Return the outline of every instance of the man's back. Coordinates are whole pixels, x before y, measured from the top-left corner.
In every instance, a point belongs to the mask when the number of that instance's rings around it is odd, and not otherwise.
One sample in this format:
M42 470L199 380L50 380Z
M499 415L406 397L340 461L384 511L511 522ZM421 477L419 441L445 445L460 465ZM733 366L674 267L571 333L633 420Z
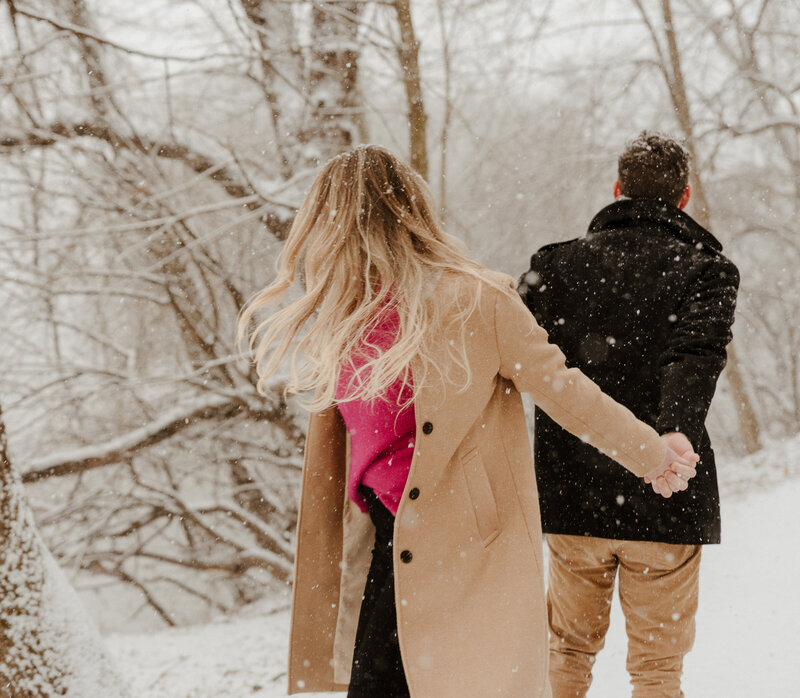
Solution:
M531 270L521 278L520 291L525 302L570 361L599 384L602 389L661 432L685 432L702 458L689 490L666 500L654 497L649 487L558 427L537 409L535 451L544 532L688 544L720 542L719 503L714 458L704 424L719 373L725 364L725 347L729 341L738 281L737 268L721 254L720 242L675 206L651 199L621 199L599 212L585 237L543 248L531 259Z

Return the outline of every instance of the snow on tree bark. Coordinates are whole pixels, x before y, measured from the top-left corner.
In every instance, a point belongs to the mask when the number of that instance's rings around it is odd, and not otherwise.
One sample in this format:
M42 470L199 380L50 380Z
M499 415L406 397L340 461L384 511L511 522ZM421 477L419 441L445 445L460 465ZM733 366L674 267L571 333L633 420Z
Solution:
M296 125L302 113L302 100L290 86L301 84L304 70L304 57L300 48L291 5L287 3L277 3L270 0L241 0L241 5L248 20L256 30L255 39L258 45L262 87L268 105L275 134L274 138L281 164L281 172L285 180L294 176L297 157L297 142Z
M359 50L358 35L363 3L359 0L332 2L328 0L315 0L312 4L311 45L308 67L308 77L304 88L310 109L309 119L299 136L301 142L305 144L305 159L308 166L314 167L352 146L358 140L359 132L358 122L361 106L357 86Z
M128 695L102 646L102 640L86 616L75 593L41 540L26 500L21 482L9 459L5 426L0 411L0 696L11 698L48 698L59 696L121 698Z

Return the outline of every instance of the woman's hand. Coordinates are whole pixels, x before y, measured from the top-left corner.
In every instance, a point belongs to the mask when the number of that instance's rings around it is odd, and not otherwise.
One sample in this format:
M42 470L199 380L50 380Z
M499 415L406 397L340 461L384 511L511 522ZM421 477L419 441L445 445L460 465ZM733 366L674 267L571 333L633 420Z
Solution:
M688 486L688 480L696 475L695 465L700 458L685 435L678 432L661 435L662 441L667 445L667 451L661 465L645 475L644 481L652 485L654 492L668 499L675 492L686 490Z

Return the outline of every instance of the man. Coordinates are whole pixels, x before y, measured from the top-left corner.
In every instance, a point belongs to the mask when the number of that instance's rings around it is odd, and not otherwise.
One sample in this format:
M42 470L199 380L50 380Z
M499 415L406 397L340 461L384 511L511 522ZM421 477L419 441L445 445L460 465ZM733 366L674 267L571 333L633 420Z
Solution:
M554 698L586 695L596 654L603 646L617 571L629 642L627 664L635 698L683 696L680 686L683 658L693 645L701 545L720 542L719 498L713 452L704 423L730 340L739 276L735 265L723 256L720 242L682 210L690 198L688 153L676 140L645 131L629 144L619 159L619 177L613 188L616 201L596 214L585 237L545 246L532 256L530 270L521 278L519 291L530 310L569 359L608 393L661 433L683 432L701 456L691 487L666 499L654 495L642 481L614 466L613 462L566 432L537 409L535 420L535 459L543 528L550 549L548 607L551 634L550 675Z

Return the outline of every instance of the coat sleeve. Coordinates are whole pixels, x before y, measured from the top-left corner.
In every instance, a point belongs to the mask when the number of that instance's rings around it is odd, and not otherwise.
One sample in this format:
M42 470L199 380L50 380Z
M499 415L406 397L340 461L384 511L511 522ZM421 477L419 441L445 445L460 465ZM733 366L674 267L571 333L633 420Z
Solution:
M667 449L654 429L640 421L627 409L602 392L597 385L576 368L567 368L565 356L557 346L549 342L547 333L538 324L516 293L512 295L497 291L495 301L495 335L497 342L500 375L511 380L519 391L530 393L537 406L564 429L587 442L640 477L660 465ZM513 281L509 280L510 291L514 289Z
M533 254L530 260L530 265L528 270L520 276L517 285L517 291L524 303L540 324L548 309L550 297L550 285L547 280L551 277L552 273L549 262L551 257L549 253L555 248L559 248L569 244L574 241L546 245Z
M716 258L706 265L689 287L689 291L682 300L674 319L674 327L660 360L660 402L656 428L659 433L682 431L695 446L701 439L708 410L715 391L717 380L726 363L726 347L732 338L731 327L733 323L739 279L738 269L725 258Z
M517 291L524 303L532 314L539 319L537 312L538 301L541 295L542 281L540 266L537 252L532 255L529 269L524 273L520 277L517 284Z

